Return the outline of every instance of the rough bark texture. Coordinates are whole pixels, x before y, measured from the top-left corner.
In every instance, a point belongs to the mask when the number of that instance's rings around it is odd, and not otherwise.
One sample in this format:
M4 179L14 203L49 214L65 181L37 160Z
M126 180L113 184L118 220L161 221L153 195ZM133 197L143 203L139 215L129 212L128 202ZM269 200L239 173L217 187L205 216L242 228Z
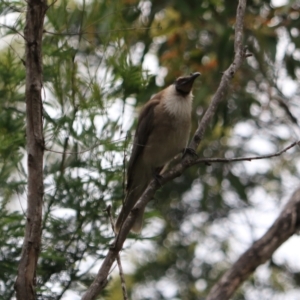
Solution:
M236 262L222 277L210 292L206 300L224 300L229 299L245 279L247 279L258 266L264 263L271 258L275 250L294 234L299 230L300 220L300 187L295 192L274 223L265 234L265 235L258 240L243 254L240 257Z
M42 101L41 97L42 87L42 52L41 54L44 17L47 9L46 1L32 0L27 0L27 6L26 23L24 33L26 48L26 127L28 176L27 207L26 226L21 258L19 264L17 278L15 284L16 295L18 300L29 300L36 299L35 291L36 281L36 270L37 262L40 250L41 240L42 204L43 200L43 157L44 145L42 115Z

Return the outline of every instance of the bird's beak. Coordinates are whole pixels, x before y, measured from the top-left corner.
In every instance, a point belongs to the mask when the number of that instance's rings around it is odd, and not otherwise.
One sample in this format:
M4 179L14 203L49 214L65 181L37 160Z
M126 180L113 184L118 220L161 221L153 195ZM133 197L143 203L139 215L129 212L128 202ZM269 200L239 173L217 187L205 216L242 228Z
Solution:
M193 80L202 74L199 72L194 72L196 73L192 73L190 74L190 78L194 79Z
M182 77L175 82L176 90L182 93L186 93L186 94L190 93L191 90L195 79L202 74L199 72L194 72L196 73L192 73L190 76Z

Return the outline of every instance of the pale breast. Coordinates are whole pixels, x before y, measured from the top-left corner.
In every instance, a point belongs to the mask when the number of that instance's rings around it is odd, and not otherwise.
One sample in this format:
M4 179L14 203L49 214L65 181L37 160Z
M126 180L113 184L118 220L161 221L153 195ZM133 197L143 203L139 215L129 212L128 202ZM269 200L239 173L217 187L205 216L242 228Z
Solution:
M154 116L155 115L153 130L150 135L143 153L143 160L150 164L152 168L160 167L165 164L186 147L188 140L190 131L191 109L187 110L186 109L181 110L176 106L176 114L171 114L165 105L164 100L155 108ZM183 103L185 109L187 104ZM185 99L180 99L180 101L185 101ZM175 98L175 103L178 101Z

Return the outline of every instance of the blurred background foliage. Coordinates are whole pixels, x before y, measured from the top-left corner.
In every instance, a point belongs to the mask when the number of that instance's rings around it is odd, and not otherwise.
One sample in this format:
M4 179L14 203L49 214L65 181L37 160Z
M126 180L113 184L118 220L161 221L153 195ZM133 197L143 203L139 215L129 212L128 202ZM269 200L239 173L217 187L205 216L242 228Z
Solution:
M202 73L201 80L196 82L194 90L193 132L196 127L219 83L222 73L232 61L236 2L225 0L187 1L85 0L75 1L59 0L50 4L45 21L43 47L44 88L43 99L45 144L45 187L42 247L38 270L38 299L78 299L92 281L112 239L113 235L105 208L111 204L115 214L124 196L124 169L129 156L137 111L151 96L183 74L198 71ZM295 148L280 157L264 161L227 164L200 165L189 169L181 176L161 189L147 209L144 230L140 236L130 236L122 253L130 299L204 299L211 287L246 248L269 227L284 202L299 183L299 149ZM247 3L244 43L252 54L232 80L227 99L219 107L199 149L199 157L236 157L271 153L281 149L299 138L300 51L299 47L300 5L297 1L282 2L254 0ZM0 216L0 289L1 299L12 299L14 281L21 249L26 207L26 166L24 96L25 77L23 32L24 28L26 1L1 1L0 6L0 33L1 37L0 58ZM258 269L236 294L234 299L289 299L294 292L299 291L300 262L294 261L289 247ZM118 276L113 276L105 292L99 299L121 299L121 290Z

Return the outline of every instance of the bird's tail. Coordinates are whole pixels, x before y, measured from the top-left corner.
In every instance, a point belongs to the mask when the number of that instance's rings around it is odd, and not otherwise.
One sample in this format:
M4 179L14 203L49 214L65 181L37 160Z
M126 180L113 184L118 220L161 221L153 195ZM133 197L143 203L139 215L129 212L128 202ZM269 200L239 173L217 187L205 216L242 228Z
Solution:
M143 193L143 189L139 188L134 189L136 190L132 190L128 191L123 205L121 210L118 216L117 220L115 224L115 232L118 233L120 229L136 203L142 194ZM144 209L140 211L138 211L138 215L131 229L132 232L136 233L140 233L141 229L142 229L143 221Z

